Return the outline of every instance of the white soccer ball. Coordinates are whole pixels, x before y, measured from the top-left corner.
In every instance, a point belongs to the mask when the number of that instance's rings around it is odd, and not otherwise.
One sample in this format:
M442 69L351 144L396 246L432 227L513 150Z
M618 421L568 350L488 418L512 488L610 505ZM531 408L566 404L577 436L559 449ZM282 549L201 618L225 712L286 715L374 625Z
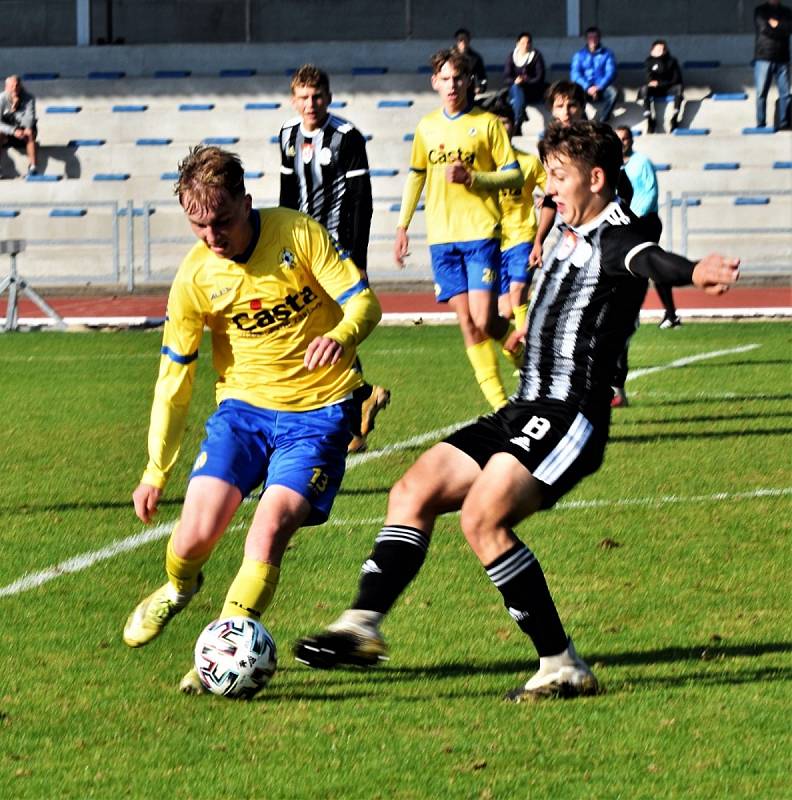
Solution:
M245 617L233 617L213 621L202 631L195 645L195 666L203 686L211 693L231 698L250 699L268 683L276 671L277 663L276 645L271 635L259 621Z

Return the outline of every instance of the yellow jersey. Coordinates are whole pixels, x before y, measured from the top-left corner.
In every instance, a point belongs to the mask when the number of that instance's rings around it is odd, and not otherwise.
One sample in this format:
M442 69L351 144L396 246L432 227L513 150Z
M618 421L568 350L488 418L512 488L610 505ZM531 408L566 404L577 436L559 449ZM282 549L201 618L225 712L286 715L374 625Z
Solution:
M215 255L203 242L197 242L180 265L169 293L159 369L149 431L149 461L142 482L162 488L178 455L191 395L199 347L205 325L211 331L213 364L217 375L216 401L234 398L265 409L298 411L315 409L341 401L363 382L355 368L356 347L376 325L381 315L380 305L359 270L319 223L302 213L278 207L252 212L259 215L259 238L247 262L241 263ZM345 346L338 363L308 371L302 362L309 343L324 334Z
M521 243L533 243L536 237L538 224L533 193L536 188L544 190L546 185L546 172L540 160L537 156L514 149L515 154L524 178L523 188L519 190L501 190L499 197L502 215L501 226L501 249L505 251Z
M497 189L474 185L469 188L461 184L450 183L445 179L446 167L460 160L473 174L518 170L518 164L505 129L496 116L478 107L473 107L451 117L441 108L423 117L416 128L410 162L411 178L406 187L398 226L408 227L424 185L426 192L425 207L428 244L472 241L500 237L500 212Z

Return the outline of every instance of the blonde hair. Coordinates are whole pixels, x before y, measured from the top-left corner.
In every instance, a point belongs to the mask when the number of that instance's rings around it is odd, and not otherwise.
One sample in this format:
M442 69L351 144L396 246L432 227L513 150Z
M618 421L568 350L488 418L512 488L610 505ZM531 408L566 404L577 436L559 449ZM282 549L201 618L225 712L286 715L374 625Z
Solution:
M190 149L188 156L178 165L179 174L174 190L183 206L185 196L190 195L191 202L204 206L224 190L233 198L240 198L246 194L244 182L244 169L238 155L215 146L198 145Z

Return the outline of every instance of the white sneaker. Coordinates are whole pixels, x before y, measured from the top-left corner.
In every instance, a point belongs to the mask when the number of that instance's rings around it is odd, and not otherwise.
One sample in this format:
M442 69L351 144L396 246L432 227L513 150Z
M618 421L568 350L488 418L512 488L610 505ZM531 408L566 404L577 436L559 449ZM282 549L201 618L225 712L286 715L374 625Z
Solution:
M601 691L596 677L584 661L577 655L572 640L569 638L567 650L555 656L540 658L540 669L522 686L508 692L505 699L517 702L547 698L571 698L580 696L597 694Z

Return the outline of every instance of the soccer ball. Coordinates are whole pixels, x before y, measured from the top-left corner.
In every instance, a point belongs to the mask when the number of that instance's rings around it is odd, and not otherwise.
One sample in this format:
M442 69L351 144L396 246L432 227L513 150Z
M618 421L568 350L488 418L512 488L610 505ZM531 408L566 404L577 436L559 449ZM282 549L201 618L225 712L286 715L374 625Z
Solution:
M203 686L211 693L231 698L250 699L267 684L276 671L277 663L276 645L271 635L259 621L245 617L232 617L213 621L202 631L195 645L195 666Z

